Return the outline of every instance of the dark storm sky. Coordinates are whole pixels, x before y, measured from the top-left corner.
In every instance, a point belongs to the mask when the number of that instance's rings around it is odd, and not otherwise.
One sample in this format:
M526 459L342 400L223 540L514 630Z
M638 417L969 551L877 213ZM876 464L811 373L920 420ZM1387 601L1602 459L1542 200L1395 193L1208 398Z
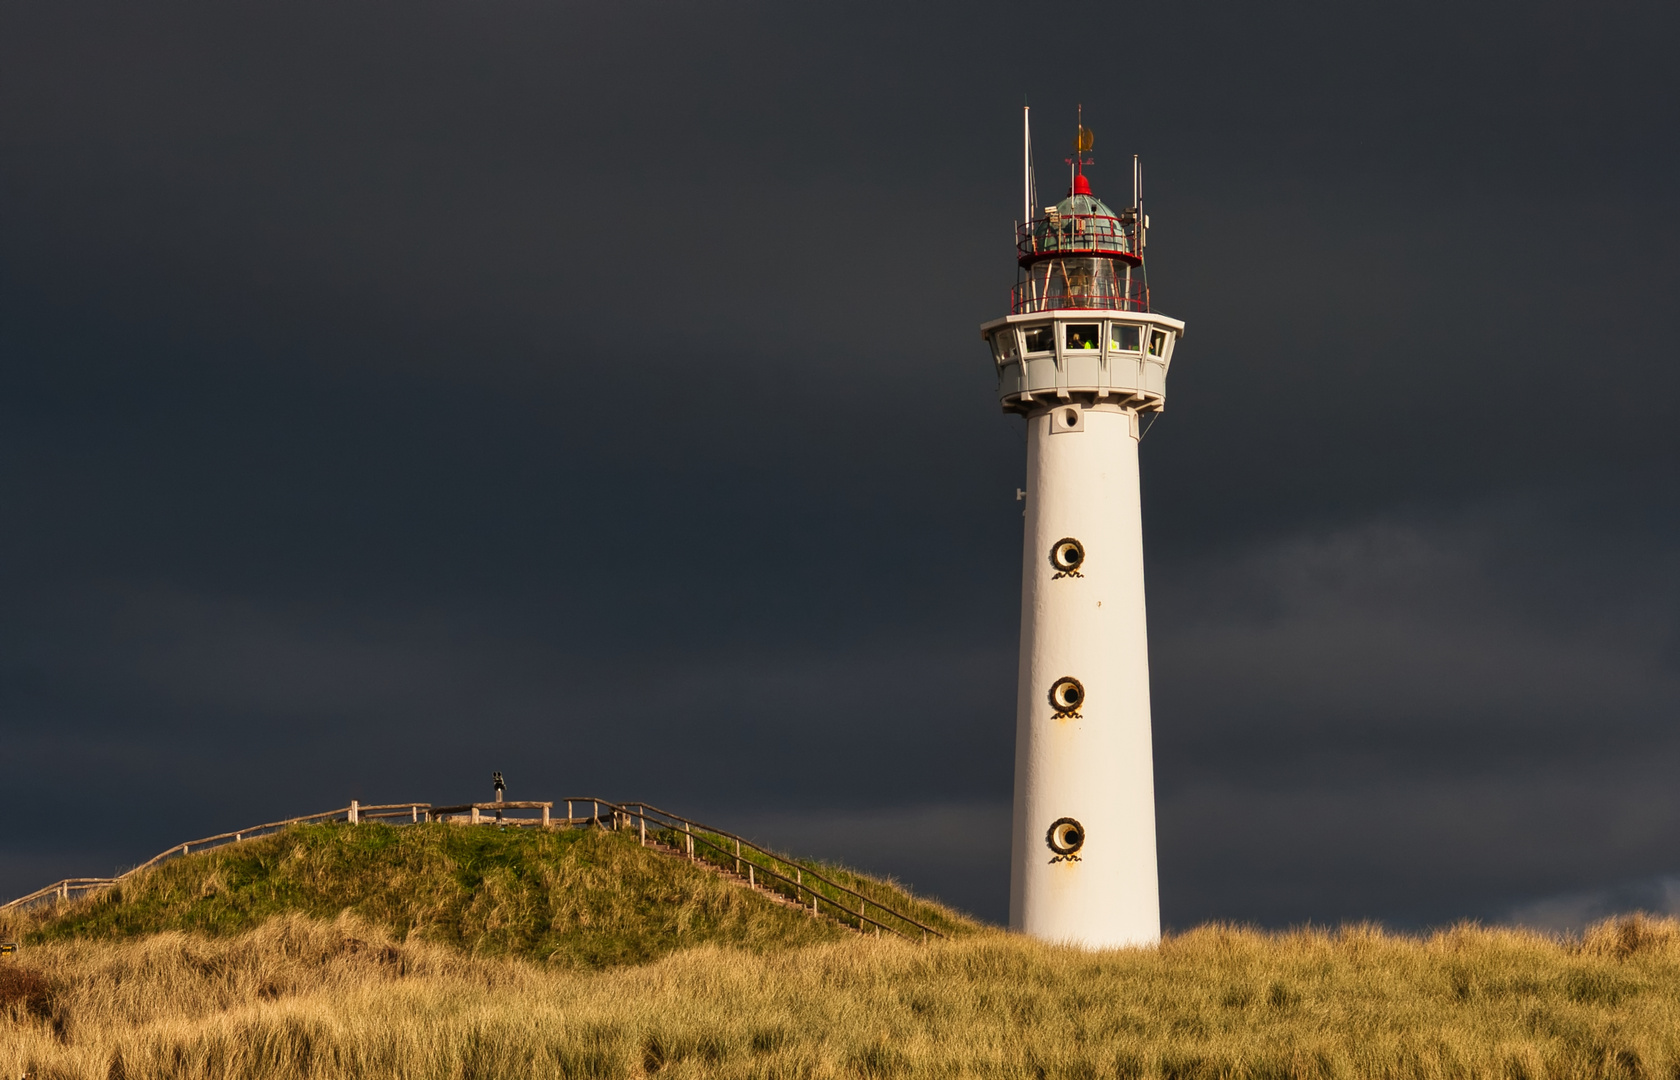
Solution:
M1524 917L1656 894L1680 866L1680 424L1678 8L1665 4L905 6L290 2L0 5L0 894L131 864L181 839L348 802L483 797L492 768L523 798L588 793L667 804L793 847L891 871L993 918L1005 908L1023 470L1021 421L1000 415L978 324L1007 310L1022 96L1033 103L1042 195L1056 189L1079 101L1097 135L1096 192L1123 203L1132 151L1146 161L1156 306L1188 321L1164 417L1143 445L1163 906L1168 924Z

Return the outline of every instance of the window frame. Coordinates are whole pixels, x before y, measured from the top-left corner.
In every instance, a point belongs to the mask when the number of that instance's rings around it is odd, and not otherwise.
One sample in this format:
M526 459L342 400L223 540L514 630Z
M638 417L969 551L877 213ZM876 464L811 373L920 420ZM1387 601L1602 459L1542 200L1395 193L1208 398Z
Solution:
M1123 353L1127 355L1141 355L1143 351L1143 332L1145 328L1142 324L1118 321L1111 321L1109 325L1109 330L1107 351L1115 353ZM1128 348L1123 345L1116 344L1116 333L1122 330L1131 330L1138 341L1137 347Z
M1054 322L1044 323L1018 327L1023 356L1046 356L1055 354L1057 337ZM1035 350L1030 345L1031 335L1039 332L1047 334L1049 343L1047 348Z
M1060 323L1062 331L1058 338L1062 352L1068 354L1074 354L1088 352L1101 353L1100 337L1103 324L1099 322L1090 323L1069 321ZM1092 338L1093 343L1090 348L1075 347L1067 341L1076 328L1090 327L1096 331Z

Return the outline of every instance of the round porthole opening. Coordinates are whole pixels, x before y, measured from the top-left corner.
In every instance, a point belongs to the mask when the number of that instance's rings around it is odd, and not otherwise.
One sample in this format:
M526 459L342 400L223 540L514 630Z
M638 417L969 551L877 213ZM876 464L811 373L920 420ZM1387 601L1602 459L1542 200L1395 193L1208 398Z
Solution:
M1062 426L1067 429L1073 429L1079 426L1079 417L1078 410L1074 408L1068 408L1058 413Z
M1051 548L1050 559L1054 568L1060 573L1067 574L1079 570L1085 558L1085 550L1081 542L1074 538L1068 537L1057 541Z
M1049 698L1052 707L1059 713L1074 713L1080 708L1084 700L1084 693L1082 685L1076 678L1064 677L1055 682L1050 689Z
M1067 817L1063 817L1056 820L1050 827L1046 835L1046 841L1051 850L1059 856L1069 856L1079 851L1085 840L1084 828L1077 820Z

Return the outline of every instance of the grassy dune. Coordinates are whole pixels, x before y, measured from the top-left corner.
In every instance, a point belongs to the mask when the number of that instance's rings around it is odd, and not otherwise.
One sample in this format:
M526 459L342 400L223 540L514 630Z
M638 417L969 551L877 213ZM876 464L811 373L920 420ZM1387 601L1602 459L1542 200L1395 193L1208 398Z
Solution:
M1580 942L1464 927L1423 939L1388 936L1367 927L1274 936L1214 926L1169 939L1160 948L1085 955L996 933L922 946L869 936L755 953L713 944L682 950L646 965L591 971L467 953L440 943L398 938L349 914L329 921L292 914L231 937L171 932L123 940L57 940L0 963L0 1076L115 1078L251 1078L850 1077L1436 1077L1440 1078L1673 1077L1680 1073L1680 924L1635 919L1601 927Z
M123 938L172 929L221 936L252 930L276 915L295 913L330 919L345 911L404 940L412 936L488 955L516 955L555 965L595 968L647 961L677 948L710 943L754 949L779 949L841 939L851 932L741 887L704 868L639 846L633 833L591 829L541 831L431 824L402 826L325 824L304 826L162 864L97 897L0 927L33 942L86 938ZM909 895L891 883L828 867L837 879L953 934L979 927L951 911Z
M0 1078L348 1080L591 1077L843 1077L1154 1078L1411 1077L1534 1080L1544 1077L1680 1079L1680 922L1633 918L1603 925L1580 940L1466 926L1420 939L1362 927L1275 935L1215 926L1168 938L1159 948L1091 954L1043 945L988 929L883 882L852 875L861 889L945 927L950 939L921 945L850 932L601 829L540 833L423 825L399 828L314 826L160 865L105 896L0 923L0 937L22 936L24 950L0 961Z

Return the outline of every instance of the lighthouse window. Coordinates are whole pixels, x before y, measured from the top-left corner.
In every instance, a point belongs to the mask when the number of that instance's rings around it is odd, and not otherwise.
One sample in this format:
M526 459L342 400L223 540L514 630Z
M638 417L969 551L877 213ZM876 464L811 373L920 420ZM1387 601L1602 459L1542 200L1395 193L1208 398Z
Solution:
M1157 356L1161 356L1165 353L1167 337L1165 333L1158 331L1152 331L1150 336L1149 351L1150 355Z
M1023 331L1026 351L1031 353L1054 351L1054 335L1053 330L1050 326L1029 327Z
M1096 349L1100 348L1100 327L1095 324L1072 324L1067 327L1066 334L1066 346L1067 350Z
M1140 347L1139 327L1134 325L1118 324L1111 324L1111 332L1110 349L1118 351L1138 352Z
M1001 362L1013 359L1017 352L1017 345L1014 330L1005 328L993 334L992 341L996 359Z

